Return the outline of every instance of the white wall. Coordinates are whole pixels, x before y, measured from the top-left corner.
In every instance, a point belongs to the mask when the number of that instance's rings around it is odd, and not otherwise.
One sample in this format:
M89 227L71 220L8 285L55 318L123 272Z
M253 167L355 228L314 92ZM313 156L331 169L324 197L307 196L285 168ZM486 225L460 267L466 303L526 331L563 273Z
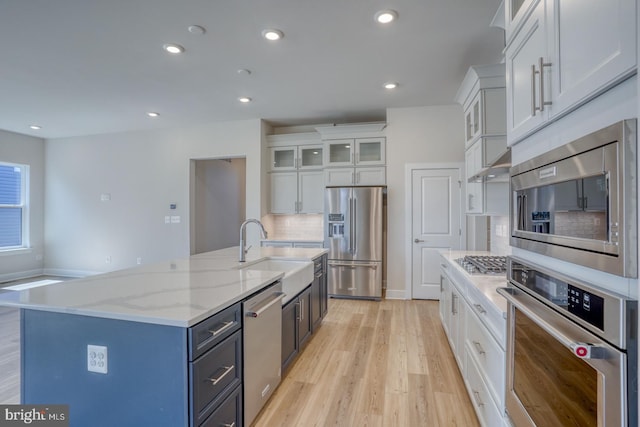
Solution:
M261 120L252 120L218 123L179 129L133 132L48 140L46 162L46 250L45 265L47 272L59 274L83 274L121 269L135 265L137 257L141 257L143 263L190 256L189 229L189 196L190 160L220 157L245 157L247 174L246 189L246 216L261 217ZM181 223L165 224L164 219L166 215L181 216ZM259 239L258 231L251 229L248 233L248 240L256 244ZM101 201L101 193L111 195L111 201ZM177 210L169 210L170 203L177 203ZM111 257L111 263L105 263L106 257Z
M43 139L28 136L0 130L0 161L30 165L29 208L30 221L29 225L31 250L0 254L0 281L7 281L15 278L26 277L40 274L43 266L44 244L44 172L45 144Z
M410 278L405 277L405 257L410 257L411 253L405 253L406 245L406 229L412 225L405 223L405 163L447 163L464 161L464 128L462 107L458 105L448 105L446 106L403 108L392 108L387 110L387 174L388 198L387 297L404 298L406 288L410 286Z
M193 173L194 197L191 201L192 216L191 239L191 254L197 254L238 245L239 239L239 228L245 218L245 212L246 198L245 194L246 180L246 162L244 158L220 160L196 160L192 161Z

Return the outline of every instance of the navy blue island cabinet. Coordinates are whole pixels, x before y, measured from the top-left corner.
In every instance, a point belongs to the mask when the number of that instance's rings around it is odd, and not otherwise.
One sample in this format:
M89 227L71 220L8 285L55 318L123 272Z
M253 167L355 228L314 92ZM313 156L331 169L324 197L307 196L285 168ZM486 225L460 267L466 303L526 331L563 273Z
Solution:
M138 427L142 426L193 427L220 425L242 426L242 329L240 304L235 304L191 327L182 327L21 308L21 368L22 372L21 393L23 404L68 404L70 427ZM107 347L106 373L88 371L89 356L88 345Z

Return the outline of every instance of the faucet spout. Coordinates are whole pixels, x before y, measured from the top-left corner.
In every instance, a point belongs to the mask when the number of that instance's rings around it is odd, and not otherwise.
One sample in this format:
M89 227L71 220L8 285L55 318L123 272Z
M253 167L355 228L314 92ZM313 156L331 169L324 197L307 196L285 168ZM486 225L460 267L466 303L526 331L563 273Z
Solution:
M248 252L248 248L245 247L246 237L246 228L247 224L252 223L257 224L260 228L261 238L266 239L268 234L263 225L259 220L255 219L246 219L242 224L240 228L239 256L239 262L246 262L246 253Z

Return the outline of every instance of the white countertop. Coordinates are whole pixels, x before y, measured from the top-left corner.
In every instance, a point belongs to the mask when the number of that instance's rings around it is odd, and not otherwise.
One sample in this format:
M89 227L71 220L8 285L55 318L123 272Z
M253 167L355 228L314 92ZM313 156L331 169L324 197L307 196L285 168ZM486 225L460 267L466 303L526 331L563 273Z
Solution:
M238 246L196 255L187 258L157 263L19 291L10 291L0 294L0 305L123 320L183 327L189 327L235 303L282 277L284 273L271 271L242 270L238 261ZM290 248L254 247L247 254L247 264L266 258L300 260L312 260L328 251L321 248Z
M458 264L455 260L463 257L467 255L493 256L500 255L482 251L443 251L442 256L449 261L449 263L456 272L456 276L464 279L467 284L470 284L480 291L485 298L502 313L503 317L506 318L507 308L507 303L506 299L499 295L495 289L507 286L506 274L499 274L495 275L487 274L470 274Z

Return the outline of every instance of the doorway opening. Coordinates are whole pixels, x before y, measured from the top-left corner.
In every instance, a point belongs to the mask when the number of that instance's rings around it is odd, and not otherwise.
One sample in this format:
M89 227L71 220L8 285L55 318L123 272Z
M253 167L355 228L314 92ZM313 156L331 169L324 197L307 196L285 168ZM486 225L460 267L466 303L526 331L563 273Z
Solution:
M245 219L246 213L246 158L226 158L224 159L192 159L190 175L191 185L190 204L191 219L190 224L190 251L192 255L238 245L238 234L240 226Z

